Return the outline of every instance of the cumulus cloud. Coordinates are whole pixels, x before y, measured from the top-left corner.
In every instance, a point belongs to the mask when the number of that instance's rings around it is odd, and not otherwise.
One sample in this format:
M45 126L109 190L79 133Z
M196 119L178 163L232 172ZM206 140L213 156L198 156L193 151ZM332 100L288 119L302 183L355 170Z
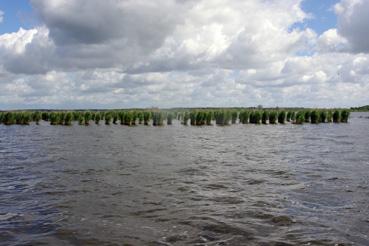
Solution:
M368 40L369 36L369 31L368 27L369 21L369 1L365 0L342 0L337 4L335 6L335 11L338 17L338 30L341 35L349 40L350 43L354 52L369 52L369 44Z
M141 0L108 0L103 2L98 0L30 0L39 17L41 25L28 30L20 28L17 32L0 35L0 103L6 107L91 107L95 108L128 107L223 106L252 106L260 104L267 106L347 106L365 103L365 94L369 93L368 76L368 55L347 52L352 50L365 51L364 47L345 32L342 24L319 35L309 28L294 28L296 23L303 23L308 16L300 7L301 1L291 0L280 1L276 0L213 0L161 0L153 2ZM361 0L343 1L334 7L340 19L346 16L353 17L346 12L350 8L357 12L355 5L363 4ZM356 98L345 95L347 90Z
M0 23L2 23L4 18L4 13L1 9L0 11Z

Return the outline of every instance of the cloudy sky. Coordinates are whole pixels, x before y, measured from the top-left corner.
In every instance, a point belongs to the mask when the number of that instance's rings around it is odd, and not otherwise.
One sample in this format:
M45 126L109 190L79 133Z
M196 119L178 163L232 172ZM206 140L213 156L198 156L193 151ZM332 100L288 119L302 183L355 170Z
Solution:
M369 104L369 0L174 0L1 0L0 5L0 109L31 108L114 108L141 107L254 106L260 104L266 106L345 107Z

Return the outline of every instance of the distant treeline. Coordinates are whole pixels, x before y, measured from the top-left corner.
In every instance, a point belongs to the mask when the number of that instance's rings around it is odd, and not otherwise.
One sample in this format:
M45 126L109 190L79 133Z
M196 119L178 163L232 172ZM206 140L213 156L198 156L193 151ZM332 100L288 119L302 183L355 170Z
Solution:
M354 111L369 111L369 105L365 105L367 106L356 107L352 107L351 110Z
M284 124L289 123L296 124L313 123L311 124L328 123L347 123L351 111L338 109L334 110L330 109L264 109L251 108L243 109L238 108L226 109L209 109L197 108L195 109L178 109L162 110L158 109L114 110L93 110L87 111L83 110L63 111L4 111L0 112L0 124L9 125L28 125L32 123L38 124L42 121L47 122L51 125L59 125L70 126L74 122L80 125L101 124L109 125L112 124L116 125L118 124L127 126L144 125L160 126L167 125L171 125L175 119L185 125L199 126L210 125L226 126L233 124Z

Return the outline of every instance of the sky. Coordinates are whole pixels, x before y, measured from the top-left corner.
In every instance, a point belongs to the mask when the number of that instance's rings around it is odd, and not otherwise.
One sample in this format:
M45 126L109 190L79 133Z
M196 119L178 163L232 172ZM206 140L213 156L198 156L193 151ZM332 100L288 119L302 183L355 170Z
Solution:
M69 109L78 108L191 107L249 107L259 105L267 107L349 107L369 104L369 0L211 0L104 0L0 0L0 109L59 108Z

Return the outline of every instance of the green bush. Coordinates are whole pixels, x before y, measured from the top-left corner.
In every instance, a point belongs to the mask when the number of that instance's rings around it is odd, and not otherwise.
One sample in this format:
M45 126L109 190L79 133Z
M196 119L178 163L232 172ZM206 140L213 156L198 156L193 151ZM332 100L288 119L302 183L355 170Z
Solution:
M275 111L271 111L269 114L269 124L276 124L277 122L277 112Z
M64 125L69 126L71 126L72 125L73 115L71 112L67 112L65 115L64 120Z
M319 122L319 113L315 110L313 111L312 111L310 115L312 125L313 124L318 124Z
M95 124L98 125L99 125L101 119L101 115L98 111L95 115Z
M172 113L168 113L167 116L167 125L172 125L173 118L173 114Z
M110 112L106 112L105 115L105 125L110 125L112 118L112 116Z
M285 124L286 115L285 111L281 111L280 113L279 111L278 118L278 123L283 124Z
M346 110L343 110L341 113L341 122L344 123L348 123L348 119L349 119L350 112Z
M297 111L295 122L293 123L298 124L303 124L305 121L305 117L306 113L301 111L299 111L298 113Z
M40 112L36 111L37 112L33 112L32 115L32 119L38 126L40 121L42 117L42 116Z
M333 122L335 123L339 123L341 121L340 112L341 111L336 110L335 112L334 110L333 117Z
M50 115L50 124L53 125L57 125L59 122L59 114L55 112L52 112Z
M327 113L324 109L322 112L321 110L319 117L320 123L326 123L327 119Z
M305 122L308 123L310 122L311 114L311 112L309 111L305 111L304 118L305 118Z
M262 124L267 124L269 119L269 113L267 111L263 111L262 118Z
M84 122L86 126L89 125L90 119L91 121L91 112L88 111L84 113Z

